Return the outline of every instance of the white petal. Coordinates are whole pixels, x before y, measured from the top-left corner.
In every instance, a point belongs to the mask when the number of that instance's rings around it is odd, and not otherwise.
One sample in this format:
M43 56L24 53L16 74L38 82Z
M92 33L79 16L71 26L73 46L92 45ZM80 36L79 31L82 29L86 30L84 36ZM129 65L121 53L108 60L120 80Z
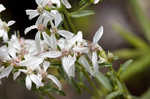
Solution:
M46 76L53 81L57 86L59 89L60 91L62 88L62 86L59 80L54 76L49 74L49 75Z
M16 22L12 20L13 21L9 21L8 24L8 26L10 26L14 24Z
M25 32L25 35L33 29L37 29L38 27L36 25L32 25L34 26L31 26L27 28L26 28L24 32Z
M6 9L1 3L0 6L0 12L4 11Z
M43 58L35 57L29 57L29 58L19 63L20 66L27 66L28 68L28 66L33 69L35 69L43 62Z
M8 77L11 72L13 68L13 66L10 66L6 68L0 73L0 79L5 78L3 77Z
M41 50L41 33L39 32L37 32L35 38L36 46L39 53Z
M86 70L87 71L92 75L93 75L93 71L91 66L89 64L87 60L84 56L82 56L79 58L79 62L82 66L83 64L83 66Z
M65 71L69 77L74 77L75 75L75 69L74 65L76 60L76 57L73 57L69 55L68 57L63 57L62 60L63 67Z
M61 49L65 49L65 39L61 38L62 39L59 39L57 43L60 48Z
M101 0L94 0L94 4L96 4Z
M49 66L50 66L50 62L46 62L46 60L43 64L44 71L46 72Z
M8 35L7 31L3 31L5 30L1 31L0 32L3 32L3 38L4 42L8 41Z
M30 77L31 80L35 83L37 88L39 88L39 87L43 86L43 84L40 80L40 79L37 75L33 74L31 74Z
M55 36L55 34L52 34L50 38L51 40L50 39L51 43L50 44L52 49L57 49L57 40Z
M35 0L38 6L39 5L41 4L43 0Z
M103 26L101 26L95 34L93 38L93 42L94 44L98 43L98 42L101 38L103 34Z
M54 26L53 25L52 21L51 24L52 27L58 27L58 26L62 21L62 17L60 13L56 10L50 10L52 11L48 14L53 17L55 25L54 23Z
M26 83L26 88L29 90L31 90L32 84L32 82L28 74L25 81Z
M73 33L72 33L68 31L62 30L58 30L58 34L59 34L67 39L71 39L73 37Z
M69 9L70 7L71 9L71 4L67 1L69 0L61 0L62 2L65 6L65 7Z
M39 14L37 10L26 10L26 14L30 16L29 17L30 20L38 16Z
M60 51L50 51L48 52L42 53L40 56L40 57L45 58L57 58L63 55L62 54Z
M94 52L92 54L92 62L94 70L95 74L96 73L99 71L98 60L97 62L98 59L97 54L98 53Z
M42 35L44 39L45 43L47 43L50 47L52 43L51 39L52 40L49 35L45 32L43 32Z
M57 5L57 6L59 9L61 5L60 0L51 0L52 3Z
M87 47L81 47L75 46L74 48L73 46L73 51L81 53L88 53L89 52L89 48Z
M77 35L75 35L72 39L68 40L68 44L69 42L68 47L69 48L70 48L77 42L82 42L83 40L83 35L81 31L79 31Z
M10 60L10 58L8 52L8 48L6 46L2 46L1 48L0 46L0 59L5 60Z
M21 72L19 70L17 73L16 71L13 75L13 80L15 80L19 77Z

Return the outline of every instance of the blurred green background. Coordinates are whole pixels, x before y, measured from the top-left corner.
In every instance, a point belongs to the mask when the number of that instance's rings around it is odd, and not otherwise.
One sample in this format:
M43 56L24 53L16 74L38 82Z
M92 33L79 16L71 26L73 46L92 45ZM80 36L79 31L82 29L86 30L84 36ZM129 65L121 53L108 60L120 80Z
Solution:
M73 23L74 22L77 29L84 31L84 38L91 40L94 34L101 24L104 26L104 34L99 44L107 51L111 51L115 53L115 54L121 58L116 63L118 68L120 65L118 64L122 63L128 59L133 59L134 62L130 65L125 73L121 75L122 79L125 81L128 88L133 95L137 96L141 96L149 89L150 85L150 44L149 46L150 40L150 0L103 0L103 2L97 5L90 6L89 9L95 10L96 14L92 16L80 18L81 19L73 19ZM11 29L19 30L22 36L26 38L34 38L35 32L29 33L26 37L23 33L24 29L29 26L33 24L36 20L29 21L27 16L25 14L25 10L29 8L34 10L36 7L34 0L0 0L0 3L3 3L7 9L6 11L2 13L3 19L7 20L11 19L16 20L16 24ZM0 99L39 99L36 93L30 92L20 85L13 81L8 79L4 79L2 85L0 85ZM65 84L64 89L67 94L66 97L56 95L57 99L75 99L79 98L84 99L90 99L86 92L82 95L76 94L72 87ZM81 0L70 0L74 7L78 6L77 2ZM150 99L150 97L145 97L141 99Z

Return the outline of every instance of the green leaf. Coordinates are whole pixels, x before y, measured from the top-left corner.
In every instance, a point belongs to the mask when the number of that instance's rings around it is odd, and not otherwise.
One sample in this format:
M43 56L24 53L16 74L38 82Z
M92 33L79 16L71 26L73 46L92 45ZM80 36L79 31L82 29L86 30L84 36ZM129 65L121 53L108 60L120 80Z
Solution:
M100 83L109 91L113 90L112 89L112 86L108 78L100 72L96 74L95 77L99 83Z
M123 50L118 50L113 53L120 58L126 58L124 59L134 58L138 58L136 57L140 56L144 54L144 52L140 50L137 50L133 49L135 50L131 49L121 49Z
M96 13L94 11L90 10L79 10L81 11L77 11L70 13L70 16L73 18L78 18L87 16L94 15Z
M143 40L132 33L128 31L126 30L128 29L125 29L118 25L115 25L114 28L118 33L119 31L119 34L133 46L140 49L149 49L149 45L148 47L147 42L146 44L144 40L143 42Z
M132 61L131 59L127 61L123 64L121 66L119 70L118 75L119 75L124 72L126 71L126 70L133 61L133 59Z
M149 16L146 16L142 8L141 8L138 0L129 0L129 2L132 8L133 12L133 13L135 17L138 21L140 25L141 26L143 31L144 31L145 35L145 36L147 39L147 41L148 39L150 43L150 21L148 17Z
M121 79L125 81L132 77L133 77L137 74L142 73L145 69L149 68L150 60L150 54L148 54L140 58L134 62L130 65L128 67L125 72L123 72L120 76Z
M106 99L116 99L116 97L122 95L122 91L118 90L120 91L117 91L113 92L106 96Z

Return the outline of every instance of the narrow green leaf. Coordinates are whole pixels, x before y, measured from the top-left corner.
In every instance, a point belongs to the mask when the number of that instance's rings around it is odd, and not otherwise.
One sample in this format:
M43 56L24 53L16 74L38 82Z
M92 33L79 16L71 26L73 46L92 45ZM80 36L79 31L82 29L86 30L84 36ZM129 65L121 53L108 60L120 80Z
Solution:
M121 49L123 50L118 50L113 53L120 58L126 58L124 59L134 58L138 58L136 57L140 56L144 54L144 52L140 50L126 49Z
M133 46L140 49L149 49L149 45L148 47L147 43L145 43L145 41L140 38L132 33L128 31L126 30L128 29L125 29L119 25L115 25L114 28L118 33L119 31L119 34Z
M124 72L126 71L126 70L133 61L133 59L132 61L131 59L127 61L123 64L121 66L118 73L119 75Z
M106 99L116 99L116 97L122 95L122 91L118 90L120 91L117 91L113 92L106 96Z
M78 18L87 16L94 15L96 13L94 11L90 10L82 10L80 11L76 11L71 13L70 16L73 18Z
M150 54L146 55L142 57L136 61L134 62L129 66L128 67L125 72L123 72L120 76L121 79L125 81L132 77L133 77L137 74L141 73L146 69L149 67L150 61Z
M96 74L95 77L98 81L100 83L109 91L110 91L112 90L112 86L108 78L100 72Z
M150 21L148 17L149 16L146 16L142 8L141 8L138 0L129 0L129 2L133 10L133 13L135 17L136 17L139 22L140 26L141 26L143 31L144 31L145 35L145 36L147 39L147 41L148 39L150 43Z

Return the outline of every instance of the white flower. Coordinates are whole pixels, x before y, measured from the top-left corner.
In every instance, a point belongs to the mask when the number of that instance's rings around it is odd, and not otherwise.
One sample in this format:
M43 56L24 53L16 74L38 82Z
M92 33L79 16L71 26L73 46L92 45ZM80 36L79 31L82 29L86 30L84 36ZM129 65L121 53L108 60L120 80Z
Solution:
M3 37L3 40L6 42L8 39L8 32L9 26L13 25L15 22L16 21L9 21L8 23L4 22L0 19L0 37Z
M4 11L6 9L1 3L0 6L0 12Z
M38 88L44 85L40 80L40 78L36 75L32 73L31 74L27 74L25 82L26 82L26 88L29 90L31 90L32 86L32 82L35 83L37 88ZM28 72L27 70L26 73Z
M44 61L40 58L34 57L29 57L29 58L25 60L20 63L21 66L24 66L28 69L20 69L19 71L24 73L27 74L26 79L26 85L27 89L29 89L30 90L32 86L32 82L35 83L37 88L38 88L44 85L41 80L39 76L34 73L36 69L37 70L39 67L39 65Z
M103 27L101 26L95 34L93 38L93 43L92 47L93 51L92 52L92 57L91 55L92 58L91 59L94 70L95 73L97 73L99 68L98 63L98 58L96 48L97 50L97 48L101 50L101 48L98 44L98 43L101 38L103 34Z
M69 39L65 39L61 38L58 42L58 45L62 51L70 51L71 49L72 47L73 49L73 45L74 47L77 42L82 42L83 38L82 40L82 32L78 31L80 32L76 33L78 34Z
M29 19L32 19L38 16L43 14L44 13L45 13L44 7L46 6L48 2L47 1L49 0L35 0L38 6L36 10L32 10L30 9L26 10L26 14L29 15Z
M64 70L67 74L69 77L74 77L75 75L75 68L74 63L75 65L76 58L74 55L73 58L70 54L69 56L64 56L62 59L62 63Z
M50 63L45 61L42 66L42 68L39 68L39 76L42 78L40 79L47 78L51 80L56 84L60 91L62 88L62 86L60 82L56 77L52 75L47 73L47 69L49 68L50 64Z

